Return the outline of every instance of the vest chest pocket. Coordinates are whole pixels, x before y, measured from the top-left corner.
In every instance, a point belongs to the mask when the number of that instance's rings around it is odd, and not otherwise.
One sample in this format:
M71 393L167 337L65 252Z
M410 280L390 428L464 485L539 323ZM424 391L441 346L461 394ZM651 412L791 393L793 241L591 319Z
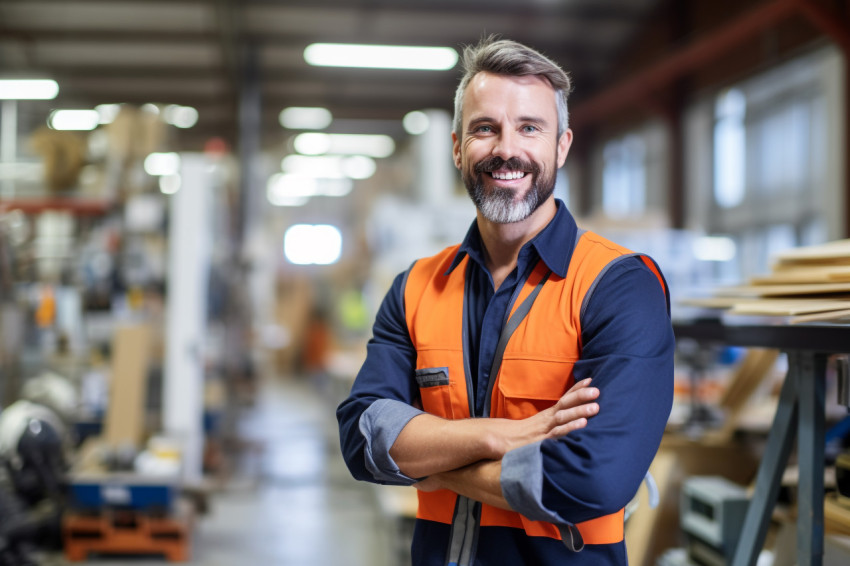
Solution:
M434 415L446 418L453 419L449 373L448 367L436 367L434 368L424 368L415 370L415 378L419 387L423 410Z
M492 401L491 416L518 419L526 418L553 406L557 401L574 383L572 372L573 364L538 360L505 361L501 370Z

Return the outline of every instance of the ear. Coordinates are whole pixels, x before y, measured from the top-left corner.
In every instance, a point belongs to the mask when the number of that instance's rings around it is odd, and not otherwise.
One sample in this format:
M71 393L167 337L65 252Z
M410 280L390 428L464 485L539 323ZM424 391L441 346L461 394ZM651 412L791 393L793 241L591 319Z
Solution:
M460 171L462 162L461 155L460 141L454 131L451 135L452 136L453 148L452 150L453 154L453 160L456 168Z
M567 129L562 135L557 144L557 167L559 168L563 166L572 143L573 135L572 130Z

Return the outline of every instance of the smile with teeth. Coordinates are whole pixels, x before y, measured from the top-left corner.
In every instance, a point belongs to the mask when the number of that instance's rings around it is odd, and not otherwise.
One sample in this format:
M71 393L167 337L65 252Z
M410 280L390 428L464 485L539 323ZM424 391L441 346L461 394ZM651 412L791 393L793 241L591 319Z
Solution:
M490 173L495 179L504 180L511 180L523 178L527 174L522 171L494 171Z

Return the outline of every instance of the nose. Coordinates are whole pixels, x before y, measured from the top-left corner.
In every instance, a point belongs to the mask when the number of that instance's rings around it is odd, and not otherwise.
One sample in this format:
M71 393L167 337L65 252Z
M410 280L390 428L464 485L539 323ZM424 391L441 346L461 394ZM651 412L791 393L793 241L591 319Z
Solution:
M509 129L504 129L496 136L494 145L492 150L492 154L506 160L512 157L516 157L518 155L519 143L519 137L517 133Z

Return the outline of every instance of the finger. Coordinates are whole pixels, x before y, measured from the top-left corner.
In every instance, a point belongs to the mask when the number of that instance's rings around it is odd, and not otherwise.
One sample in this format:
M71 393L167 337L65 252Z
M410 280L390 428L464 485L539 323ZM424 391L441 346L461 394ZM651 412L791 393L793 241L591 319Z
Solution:
M588 403L579 406L557 411L554 416L556 426L559 426L575 420L591 418L599 413L599 405L596 403Z
M551 429L547 436L550 438L558 438L580 429L584 428L587 424L587 419L581 418L569 422Z
M593 378L586 378L582 380L575 383L568 391L568 393L571 392L576 391L580 389L585 388L589 386Z
M572 389L561 397L556 404L558 409L562 409L575 406L595 400L599 396L599 392L598 388L592 387L586 387L573 391Z

